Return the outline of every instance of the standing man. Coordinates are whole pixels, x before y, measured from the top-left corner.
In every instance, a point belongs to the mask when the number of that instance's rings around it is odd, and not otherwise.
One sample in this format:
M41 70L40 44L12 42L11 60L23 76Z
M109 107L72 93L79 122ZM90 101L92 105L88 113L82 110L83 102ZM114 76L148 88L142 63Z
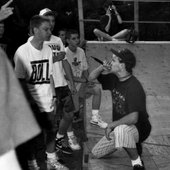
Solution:
M96 125L102 128L106 128L107 127L107 123L103 121L100 115L99 116L99 112L101 101L101 89L95 84L88 82L88 75L89 77L88 70L88 66L85 54L83 49L79 47L78 46L80 41L78 32L75 30L68 30L66 34L66 38L68 45L65 50L66 50L66 54L68 61L70 64L73 72L74 78L74 80L76 84L76 88L78 92L74 95L73 95L75 107L76 107L76 111L79 111L80 104L79 103L79 97L85 98L90 95L91 96L92 95L93 96L92 101L92 118L90 122L91 124Z
M50 153L54 153L55 149L53 145L55 138L56 131L54 121L55 116L54 109L54 102L53 96L55 96L55 93L52 81L52 75L53 71L52 66L52 54L51 50L48 46L44 46L44 41L50 40L51 36L51 26L49 20L46 18L38 15L32 17L30 21L30 29L32 30L33 38L18 48L16 52L14 57L15 61L15 71L17 76L20 80L25 90L29 89L28 90L27 96L30 102L32 108L35 114L36 118L40 125L43 131L37 138L28 143L27 148L28 164L30 169L41 170L52 169L56 169L56 170L60 169L64 170L68 169L59 163L56 158L52 158L47 156L47 167L46 164L46 152L50 154Z
M80 150L80 146L74 133L72 128L73 114L74 110L75 110L72 98L72 93L73 95L76 91L75 85L73 79L72 71L70 65L67 60L65 56L65 50L62 42L60 38L56 36L52 35L51 36L49 41L45 41L44 44L50 47L53 53L53 76L56 96L53 96L56 98L57 102L57 108L59 108L60 109L56 111L58 115L61 111L61 119L59 124L59 128L56 137L56 148L67 154L72 154L73 150ZM41 10L39 14L47 18L50 22L51 28L51 32L53 31L55 24L55 19L56 13L47 8ZM69 90L68 84L65 78L64 73L65 72L69 80L71 85ZM65 133L68 137L68 141L69 145L66 145L66 138Z
M112 106L113 110L112 115L113 122L109 124L105 131L105 136L96 144L92 150L92 152L98 159L112 152L117 148L124 148L128 154L131 160L132 165L134 170L145 170L143 162L140 157L141 153L141 147L138 146L149 136L151 130L151 126L148 117L149 117L146 108L146 98L144 90L141 84L137 79L132 73L133 69L136 64L136 59L133 53L129 50L125 49L118 51L111 49L113 54L104 64L100 66L91 73L88 79L92 81L97 78L102 85L104 90L110 90L112 97Z

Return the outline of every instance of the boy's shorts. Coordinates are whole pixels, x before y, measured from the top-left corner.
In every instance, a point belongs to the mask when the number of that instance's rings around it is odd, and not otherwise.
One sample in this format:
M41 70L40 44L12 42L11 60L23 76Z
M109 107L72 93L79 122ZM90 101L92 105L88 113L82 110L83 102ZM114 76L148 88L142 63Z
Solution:
M79 89L76 94L72 95L73 96L73 100L75 108L75 112L78 111L81 106L80 105L80 98L85 99L87 99L91 97L92 95L93 94L89 92L93 90L92 89L97 85L93 84L82 83Z
M73 101L71 92L68 86L63 86L65 87L61 87L55 88L57 103L57 108L56 110L57 114L60 118L64 115L62 114L67 114L72 113L75 109ZM61 114L58 114L59 113Z

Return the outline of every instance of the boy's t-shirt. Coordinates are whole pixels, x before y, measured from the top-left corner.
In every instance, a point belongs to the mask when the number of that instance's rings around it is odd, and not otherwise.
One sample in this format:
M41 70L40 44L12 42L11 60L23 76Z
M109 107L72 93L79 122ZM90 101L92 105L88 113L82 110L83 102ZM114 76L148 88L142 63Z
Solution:
M83 71L88 70L88 65L84 51L84 50L79 47L77 47L77 49L75 53L70 50L69 47L67 47L65 48L66 54L66 56L68 61L71 66L73 74L76 77L82 77L82 75ZM78 89L79 91L79 89L81 85L81 83L75 83L77 91Z
M67 86L68 84L66 80L64 74L65 76L64 69L62 63L62 61L58 61L58 62L53 63L53 76L55 87L55 88L60 87ZM51 37L49 41L44 41L44 45L45 45L51 48L52 51L52 55L55 55L53 54L61 51L65 51L65 49L63 43L62 44L61 38L57 37L58 36L51 35ZM28 41L31 41L33 37L29 37ZM65 56L64 60L68 59Z
M50 76L53 72L52 68L52 64L50 58L52 58L52 54L51 49L47 46L44 45L42 50L38 50L33 47L30 42L29 40L28 42L19 47L16 52L14 57L15 63L15 70L17 78L21 79L25 79L27 83L28 89L33 98L35 102L39 107L42 112L50 112L53 110L52 103L52 90L50 82Z
M55 87L55 88L60 87L62 87L68 85L68 84L65 78L64 69L62 63L62 61L58 61L58 62L53 63L53 76ZM53 54L61 51L65 51L64 45L63 44L60 38L56 36L52 35L50 41L45 41L44 44L49 46L51 48L52 52L54 52ZM64 60L68 59L65 56Z

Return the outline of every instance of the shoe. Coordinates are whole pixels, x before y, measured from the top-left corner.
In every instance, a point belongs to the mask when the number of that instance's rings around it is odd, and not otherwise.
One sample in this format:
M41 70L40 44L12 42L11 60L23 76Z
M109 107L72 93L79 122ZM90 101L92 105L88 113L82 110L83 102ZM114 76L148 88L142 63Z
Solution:
M69 137L68 136L68 141L69 145L72 150L80 150L81 148L78 142L77 141L76 135L75 137L74 135Z
M145 170L145 167L140 165L134 165L133 170Z
M60 163L56 160L53 160L47 159L47 170L69 170L69 169Z
M126 38L126 42L130 43L131 44L132 44L137 40L138 36L138 32L135 30L131 28L127 37Z
M56 138L55 146L56 148L57 149L66 154L72 154L73 152L68 143L64 137L58 139Z
M92 116L92 118L90 122L92 124L100 127L101 128L105 129L108 125L108 124L101 119L100 115L96 115L98 116Z
M73 122L74 123L82 122L84 120L81 118L80 117L79 111L78 111L74 113Z
M28 161L28 169L31 170L39 170L40 168L38 165L36 160L30 160L32 161Z

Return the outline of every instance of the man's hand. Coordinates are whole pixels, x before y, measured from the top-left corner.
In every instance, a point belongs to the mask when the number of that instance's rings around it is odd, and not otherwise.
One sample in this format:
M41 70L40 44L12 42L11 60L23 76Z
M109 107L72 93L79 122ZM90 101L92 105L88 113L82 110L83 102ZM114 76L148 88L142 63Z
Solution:
M0 14L0 21L1 21L7 18L11 15L13 14L13 8L12 7L8 7L13 1L14 0L9 0L7 3L2 6L1 5Z
M107 128L105 130L105 135L108 140L111 140L110 135L110 134L115 128L116 126L117 128L117 121L113 121L113 122L108 124Z
M111 67L112 67L111 61L107 60L104 60L103 63L103 71L110 73L109 72L111 71Z
M110 134L112 131L112 130L109 126L108 124L108 126L105 130L105 135L107 139L107 140L111 140L110 135Z
M61 61L65 58L66 52L64 51L59 52L55 53L55 55L53 55L53 63ZM57 54L57 55L56 56L56 54Z

